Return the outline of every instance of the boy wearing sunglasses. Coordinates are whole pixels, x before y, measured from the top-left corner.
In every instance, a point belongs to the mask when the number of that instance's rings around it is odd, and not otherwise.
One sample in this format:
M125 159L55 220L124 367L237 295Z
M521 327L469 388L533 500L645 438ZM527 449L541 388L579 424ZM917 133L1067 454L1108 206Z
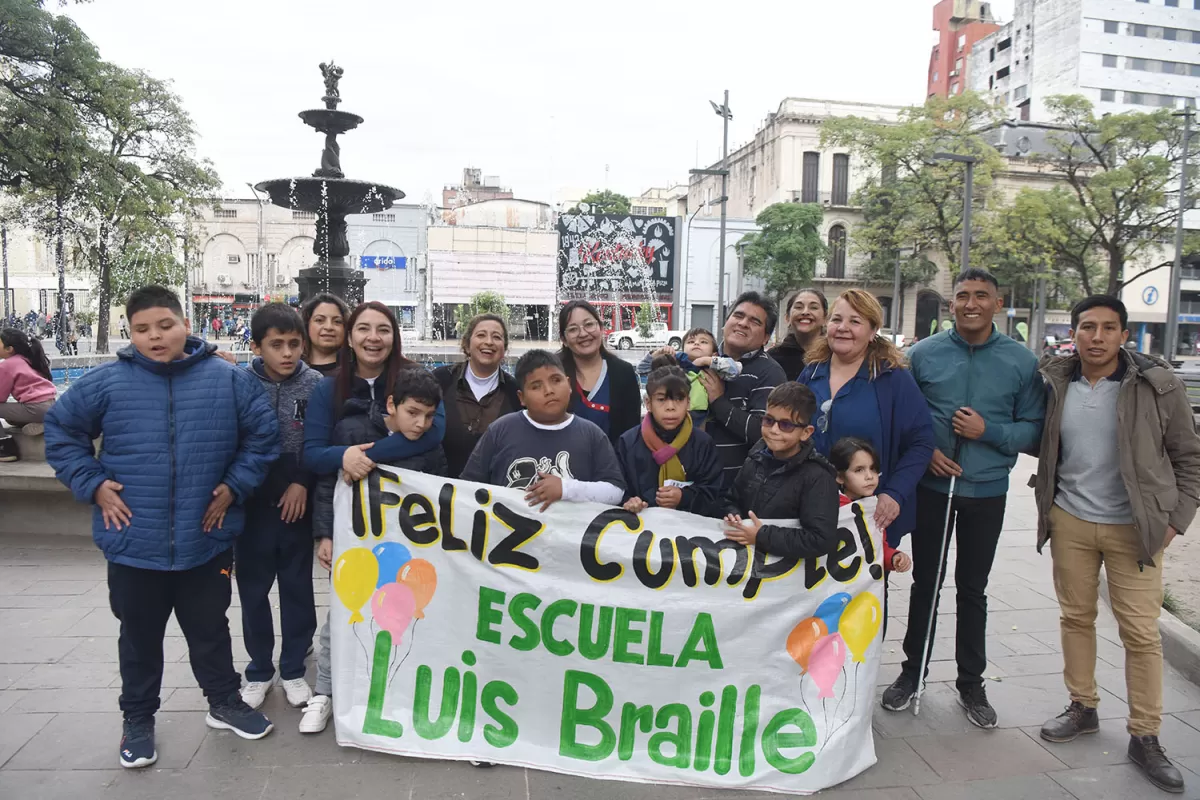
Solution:
M762 438L751 450L726 498L725 536L739 543L755 546L769 554L781 557L806 558L824 556L836 546L839 494L835 469L815 449L812 439L814 429L810 422L816 411L816 399L809 387L789 381L773 389L768 397L766 411L762 419ZM799 519L798 528L762 523L761 519Z

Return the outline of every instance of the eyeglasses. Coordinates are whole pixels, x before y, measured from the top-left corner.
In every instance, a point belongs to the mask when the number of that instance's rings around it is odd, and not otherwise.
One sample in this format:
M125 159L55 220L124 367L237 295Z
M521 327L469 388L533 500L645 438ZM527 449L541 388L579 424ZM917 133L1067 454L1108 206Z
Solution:
M762 421L762 427L767 428L777 426L780 432L787 434L807 425L797 424L789 420L777 419L768 414L763 416Z
M600 329L600 324L594 320L590 320L582 325L573 325L566 328L564 332L567 337L576 337L583 333L593 334Z
M832 399L823 402L820 407L821 414L817 422L817 429L823 434L828 432L830 412L831 411Z

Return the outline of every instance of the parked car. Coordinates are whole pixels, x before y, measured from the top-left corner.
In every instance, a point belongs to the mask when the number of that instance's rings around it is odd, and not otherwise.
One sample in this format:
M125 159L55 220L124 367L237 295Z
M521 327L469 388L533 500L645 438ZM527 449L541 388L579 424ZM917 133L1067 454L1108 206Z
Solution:
M883 338L891 341L895 344L897 348L902 349L905 347L905 336L902 334L894 334L890 328L883 328L878 331L878 335Z
M644 348L653 348L668 345L681 349L686 331L668 329L666 323L651 323L649 332L649 336L643 336L638 328L616 331L608 336L607 342L610 347L622 350L627 350L635 347Z

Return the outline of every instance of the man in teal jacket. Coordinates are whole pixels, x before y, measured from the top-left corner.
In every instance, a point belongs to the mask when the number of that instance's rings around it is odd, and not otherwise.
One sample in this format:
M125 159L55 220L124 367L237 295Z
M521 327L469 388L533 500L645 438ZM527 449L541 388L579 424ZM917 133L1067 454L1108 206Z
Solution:
M1009 476L1019 454L1039 443L1045 408L1044 392L1034 352L997 331L992 321L1001 304L997 281L986 269L967 269L956 277L952 305L955 327L920 341L910 352L910 368L930 408L937 442L929 470L917 488L913 549L914 575L901 675L883 694L882 707L895 712L907 708L916 689L930 615L935 614L935 586L944 535L950 476L956 476L951 523L957 536L956 591L956 654L959 701L973 725L995 728L998 716L989 703L982 683L985 666L986 588L1002 527Z

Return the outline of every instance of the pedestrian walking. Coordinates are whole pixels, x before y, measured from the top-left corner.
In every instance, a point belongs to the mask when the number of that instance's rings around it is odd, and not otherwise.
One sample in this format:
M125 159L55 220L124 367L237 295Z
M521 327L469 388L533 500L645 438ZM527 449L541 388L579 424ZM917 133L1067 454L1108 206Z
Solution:
M1041 371L1047 385L1047 410L1035 487L1038 516L1038 551L1050 542L1055 587L1059 603L1065 682L1071 700L1064 713L1044 724L1039 735L1049 742L1066 742L1100 729L1097 711L1100 697L1095 678L1099 568L1104 563L1113 610L1125 652L1129 742L1128 756L1155 786L1172 793L1184 791L1183 778L1158 741L1163 703L1163 655L1158 623L1163 597L1162 567L1165 549L1193 522L1200 494L1200 445L1185 387L1164 362L1126 350L1128 316L1122 301L1098 294L1081 300L1071 312L1075 354L1045 358Z
M890 712L907 709L924 675L920 668L937 631L935 598L944 569L942 545L952 526L956 536L956 650L958 699L970 722L985 729L997 726L997 715L987 698L983 683L986 655L987 585L1002 528L1010 473L1019 453L1038 444L1044 412L1044 392L1035 354L997 330L992 319L1002 305L997 282L992 273L976 268L962 271L955 280L952 304L954 327L915 344L909 355L910 369L930 408L937 445L929 469L916 491L916 523L912 535L914 570L901 676L883 693L882 706ZM953 500L948 496L951 478L955 483Z

